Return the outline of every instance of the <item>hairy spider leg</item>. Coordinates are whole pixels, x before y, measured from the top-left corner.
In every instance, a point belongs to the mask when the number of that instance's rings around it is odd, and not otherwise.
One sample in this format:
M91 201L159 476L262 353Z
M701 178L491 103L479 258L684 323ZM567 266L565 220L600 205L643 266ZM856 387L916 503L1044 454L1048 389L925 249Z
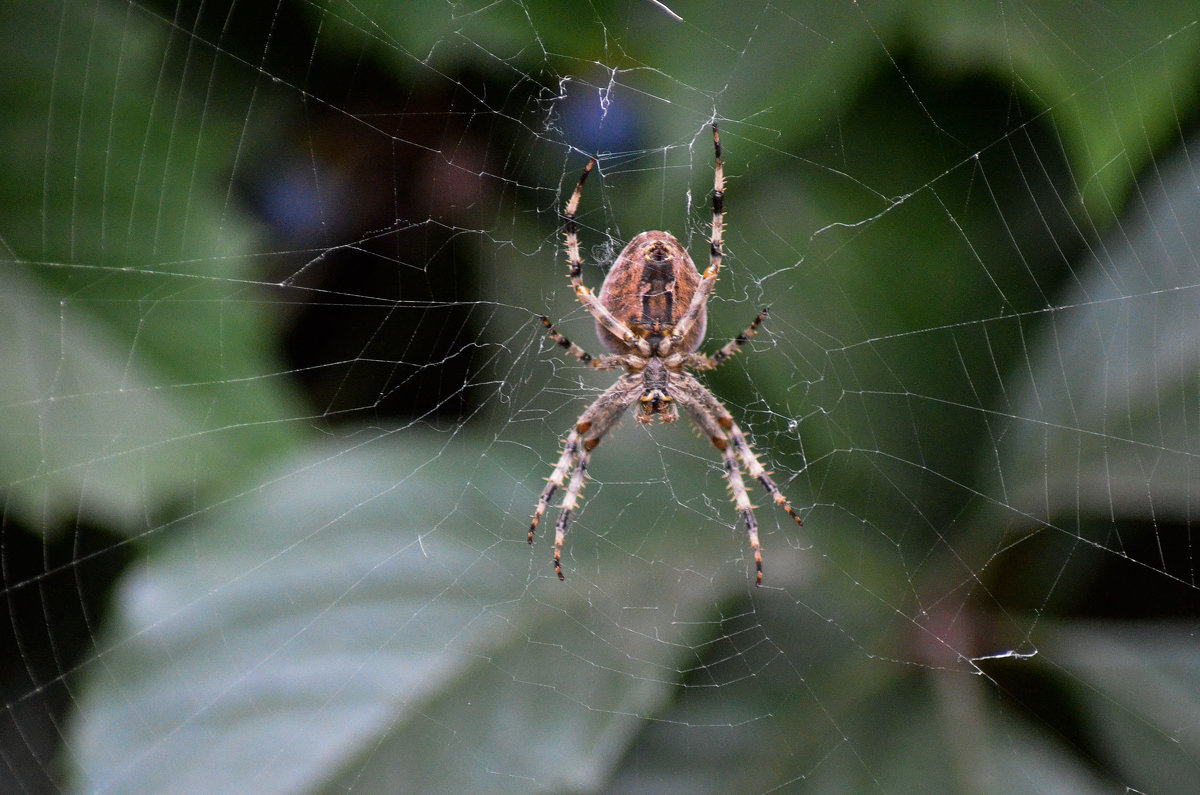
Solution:
M596 358L568 339L558 331L545 316L540 316L541 321L547 330L548 336L555 342L562 347L572 356L593 369L601 370L621 367L624 363L623 357L616 355L603 355Z
M755 318L747 329L734 338L721 349L711 356L698 353L689 355L687 363L688 367L701 370L712 370L717 368L740 350L743 345L755 335L759 326L768 314L768 308L764 307Z
M776 504L790 516L798 525L803 526L803 521L790 504L758 460L740 428L736 423L730 420L729 435L749 474L759 482L772 498Z
M571 512L576 508L584 484L589 454L586 443L579 453L574 471L560 507L560 512L556 527L554 549L554 566L557 577L561 581L565 580L561 566L561 554L563 546Z
M670 351L678 343L687 336L707 302L714 288L722 265L723 245L724 185L722 153L717 123L712 124L715 155L712 228L710 240L710 262L694 292L690 304L678 321L667 340L666 351Z
M742 514L747 527L749 541L755 559L756 571L756 587L761 586L763 575L761 546L759 538L757 525L752 506L745 488L740 469L730 447L723 443L719 447L724 458L726 475L735 504Z
M706 397L713 397L700 383L689 375L684 374L685 379L678 388L678 399L695 423L721 453L724 461L725 474L732 497L745 522L756 567L756 587L761 585L763 575L762 564L762 555L757 523L742 477L741 469L724 427L710 409Z
M649 345L645 340L637 336L628 326L617 318L603 305L592 291L583 283L581 273L583 263L579 247L576 214L581 197L584 183L597 161L593 157L586 166L573 193L564 209L565 231L570 278L577 298L587 311L591 314L609 331L624 342L627 346L636 350L643 356L649 356L651 352Z
M723 404L694 378L686 373L685 378L695 382L698 389L693 388L706 411L712 414L720 428L724 430L749 474L759 482L779 507L783 510L799 525L803 526L803 522L761 464L745 437L742 431Z
M556 535L556 572L562 577L559 561L562 541L566 531L570 511L576 507L584 476L578 473L581 460L586 462L586 458L632 403L636 401L641 391L640 379L627 373L604 392L579 418L568 436L562 453L540 497L532 517L527 542L532 544L537 526L548 507L555 491L563 486L569 472L571 480L564 495Z

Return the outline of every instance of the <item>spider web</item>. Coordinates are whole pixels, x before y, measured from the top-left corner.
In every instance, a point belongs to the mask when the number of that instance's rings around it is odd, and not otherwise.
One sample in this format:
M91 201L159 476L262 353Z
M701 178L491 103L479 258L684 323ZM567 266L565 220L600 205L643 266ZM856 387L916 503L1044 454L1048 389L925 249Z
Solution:
M1200 767L1200 654L1193 517L1200 492L1200 279L1196 118L1200 7L814 3L554 3L68 3L1 10L4 31L0 339L6 372L0 397L0 572L6 611L0 790L496 791L833 789L839 791L1178 790ZM560 211L588 157L600 155L578 213L587 282L596 290L617 251L641 230L670 230L703 262L711 210L711 122L720 122L727 180L726 262L711 305L706 351L715 350L770 305L759 335L704 382L723 400L806 523L801 529L757 492L765 575L762 589L715 450L688 427L623 423L598 446L564 552L565 583L553 577L553 510L527 547L528 517L575 418L614 378L562 357L536 319L544 314L584 349L601 351L567 280Z

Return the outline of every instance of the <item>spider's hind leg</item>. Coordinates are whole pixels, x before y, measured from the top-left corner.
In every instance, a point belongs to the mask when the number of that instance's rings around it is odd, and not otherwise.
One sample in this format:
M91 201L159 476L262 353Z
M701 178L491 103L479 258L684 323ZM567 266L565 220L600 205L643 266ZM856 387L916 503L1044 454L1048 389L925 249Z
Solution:
M710 242L710 255L709 264L694 292L689 305L679 317L668 338L667 349L672 348L686 338L697 321L706 304L718 278L723 259L724 173L721 145L717 123L713 121L712 128L714 148L714 187L712 196L713 212Z

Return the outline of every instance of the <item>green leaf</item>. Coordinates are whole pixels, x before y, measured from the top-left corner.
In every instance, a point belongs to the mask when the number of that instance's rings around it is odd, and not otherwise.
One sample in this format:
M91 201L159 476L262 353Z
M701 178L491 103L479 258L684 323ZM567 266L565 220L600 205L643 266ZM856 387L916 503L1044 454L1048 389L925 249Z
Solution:
M620 586L628 553L615 547L598 560L599 582L571 569L566 585L553 577L544 540L532 553L521 522L537 495L503 473L514 463L462 435L449 438L409 431L402 437L364 435L357 444L315 450L255 489L169 529L171 536L125 577L94 655L79 671L78 708L66 746L76 790L311 791L330 783L396 789L527 789L532 780L559 789L596 788L647 717L664 705L707 625L697 620L714 607L710 595L687 579L642 581L664 607L630 612L627 604L652 603L636 582Z
M1154 153L1178 137L1178 119L1187 116L1200 98L1195 77L1200 34L1193 3L1159 3L1148 14L1140 4L1112 0L1091 5L1086 12L1071 3L1019 6L950 2L912 4L912 17L924 54L954 70L987 70L1001 84L1014 84L1033 106L1047 108L1074 169L1082 203L1098 227L1108 227L1139 174L1150 164Z
M146 507L195 488L198 462L221 462L232 465L232 450L221 447L217 435L201 434L202 420L188 413L188 404L162 385L149 381L141 368L129 367L128 339L86 312L78 312L16 269L7 274L0 292L0 361L7 362L7 377L0 379L0 472L4 472L9 507L35 525L53 529L77 514L132 532L144 523Z
M1136 622L1123 625L1078 622L1047 625L1040 651L1052 659L1061 683L1082 713L1088 715L1092 743L1126 783L1142 792L1165 792L1179 789L1180 783L1193 780L1200 763L1200 645L1196 640L1194 623Z
M0 387L0 476L15 511L32 527L54 530L81 512L122 533L144 531L147 517L172 500L221 491L295 439L294 422L304 413L274 354L273 323L256 285L257 267L246 255L253 233L228 202L229 177L249 94L230 82L220 96L204 96L207 57L192 52L189 72L178 74L171 26L137 9L68 1L53 7L6 4L0 12L7 45L0 49L0 102L6 111L0 128L0 261L7 273L0 287L3 358L22 375Z
M1191 519L1200 508L1195 484L1200 481L1200 426L1195 408L1200 404L1200 292L1195 288L1196 252L1200 250L1200 194L1192 166L1196 140L1162 162L1152 178L1145 180L1119 233L1109 236L1077 270L1074 286L1045 317L1027 369L1015 371L1011 386L1015 396L999 460L1003 482L994 485L996 499L1032 524L1068 515L1148 520Z

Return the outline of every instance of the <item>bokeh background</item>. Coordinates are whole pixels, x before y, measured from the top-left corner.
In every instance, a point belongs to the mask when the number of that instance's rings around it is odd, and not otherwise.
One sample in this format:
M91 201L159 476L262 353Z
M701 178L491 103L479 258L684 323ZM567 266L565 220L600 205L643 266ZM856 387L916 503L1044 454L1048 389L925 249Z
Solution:
M157 791L1187 791L1200 773L1200 645L1194 519L1200 511L1200 151L1200 4L871 2L444 2L92 2L0 6L0 395L1 791ZM597 449L558 583L551 565L552 523L527 547L528 517L571 422L612 378L561 358L536 319L543 313L593 352L596 338L567 281L560 211L589 156L600 156L579 212L587 281L597 289L612 258L638 231L669 229L703 259L711 210L713 120L721 125L727 183L726 265L710 308L710 351L771 305L771 317L743 355L708 377L806 522L799 529L756 490L767 577L754 589L752 558L713 449L686 429L625 423Z

